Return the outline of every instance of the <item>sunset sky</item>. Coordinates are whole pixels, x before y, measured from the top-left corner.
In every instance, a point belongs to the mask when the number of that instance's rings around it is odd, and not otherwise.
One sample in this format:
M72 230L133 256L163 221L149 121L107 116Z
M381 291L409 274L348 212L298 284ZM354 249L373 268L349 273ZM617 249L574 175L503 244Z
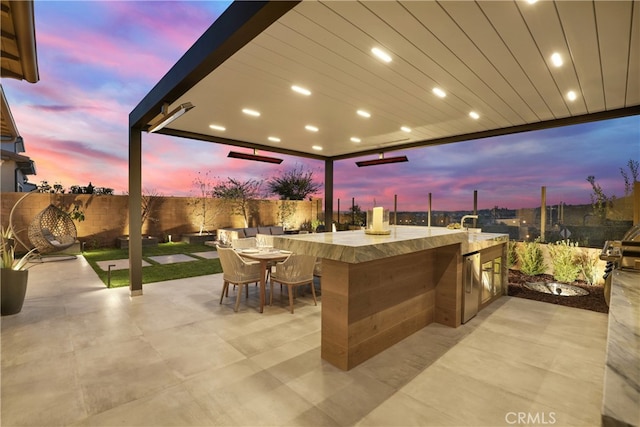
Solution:
M81 2L35 1L35 19L40 81L35 84L4 78L2 84L19 131L25 140L26 154L36 162L37 175L29 178L31 182L61 183L65 187L89 184L113 188L116 194L126 193L128 184L128 114L181 56L227 7L228 2L145 1ZM473 191L478 190L479 208L503 207L516 208L539 206L541 186L547 186L547 203L589 204L591 188L585 177L593 174L607 195L624 196L624 183L620 171L630 159L640 160L640 116L446 145L396 152L410 157L409 163L357 169L353 159L336 162L334 167L335 199L340 198L343 209L350 205L352 196L363 209L376 204L393 208L394 193L398 195L398 210L426 210L428 193L433 193L433 210L472 209ZM319 181L323 180L323 162L285 156L282 165L271 165L226 158L230 147L152 134L143 134L143 187L146 191L171 196L195 195L193 181L198 173L220 178L267 179L297 165L311 169Z

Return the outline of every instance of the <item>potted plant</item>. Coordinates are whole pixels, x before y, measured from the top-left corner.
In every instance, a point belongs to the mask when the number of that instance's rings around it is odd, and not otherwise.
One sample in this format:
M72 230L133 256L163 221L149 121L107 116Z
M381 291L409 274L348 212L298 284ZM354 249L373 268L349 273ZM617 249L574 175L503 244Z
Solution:
M28 276L27 263L34 253L35 248L19 259L15 259L15 243L11 227L6 229L2 226L1 231L1 243L0 252L1 256L0 263L0 311L2 316L16 314L21 311L25 299Z

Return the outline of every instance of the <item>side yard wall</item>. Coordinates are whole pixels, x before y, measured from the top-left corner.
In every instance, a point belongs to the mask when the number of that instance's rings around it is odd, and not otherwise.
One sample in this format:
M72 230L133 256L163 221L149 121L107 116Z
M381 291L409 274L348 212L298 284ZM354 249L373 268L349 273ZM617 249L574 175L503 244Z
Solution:
M32 193L20 203L14 214L14 226L20 238L28 244L27 229L33 218L50 204L57 206L68 212L72 210L74 205L79 205L85 216L85 221L75 223L80 241L85 242L86 248L103 247L115 247L117 238L129 234L128 225L129 196L125 195L100 195L54 194ZM171 233L173 241L178 241L181 234L199 232L203 216L205 221L205 230L213 232L219 228L234 227L245 227L242 216L232 215L221 200L207 198L204 211L201 200L187 197L157 197L152 204L148 220L143 225L142 233L157 237L164 242ZM254 210L250 218L249 226L262 226L281 225L278 214L282 202L273 200L256 201ZM295 210L289 220L288 228L297 229L304 223L311 221L317 213L317 200L288 202L295 205ZM17 201L27 193L17 193L3 192L0 197L1 207L1 224L6 228L9 222L10 211Z

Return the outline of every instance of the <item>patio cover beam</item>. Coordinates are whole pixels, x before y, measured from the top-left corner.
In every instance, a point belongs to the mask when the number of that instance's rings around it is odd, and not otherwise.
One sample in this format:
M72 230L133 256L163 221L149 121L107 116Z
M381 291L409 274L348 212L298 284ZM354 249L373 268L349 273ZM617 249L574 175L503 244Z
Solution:
M300 1L279 1L273 2L253 1L251 2L234 2L207 30L154 87L133 110L129 116L129 248L130 274L130 292L131 296L142 295L142 226L141 217L142 185L141 181L142 149L142 131L148 127L148 123L161 112L162 105L167 103L171 104L258 35L265 29L294 7Z
M325 170L324 181L325 185L324 210L324 217L325 229L328 233L332 231L333 217L333 170L334 162L330 159L326 159L324 169Z
M129 260L130 266L129 270L130 296L136 296L142 295L142 188L141 184L142 146L142 133L139 127L130 126L129 133Z
M229 58L295 6L300 1L278 1L274 2L256 1L248 2L234 2L229 7L205 32L130 113L130 125L145 129L149 122L161 112L162 105L166 103L172 103L221 65Z

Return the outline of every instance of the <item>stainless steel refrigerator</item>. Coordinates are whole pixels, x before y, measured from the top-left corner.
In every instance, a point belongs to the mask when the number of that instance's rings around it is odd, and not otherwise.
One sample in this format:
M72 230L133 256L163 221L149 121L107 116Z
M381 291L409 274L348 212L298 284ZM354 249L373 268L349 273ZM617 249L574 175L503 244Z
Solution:
M480 267L480 253L474 253L464 256L463 275L463 287L462 310L462 323L466 323L477 314L479 306L481 288Z

